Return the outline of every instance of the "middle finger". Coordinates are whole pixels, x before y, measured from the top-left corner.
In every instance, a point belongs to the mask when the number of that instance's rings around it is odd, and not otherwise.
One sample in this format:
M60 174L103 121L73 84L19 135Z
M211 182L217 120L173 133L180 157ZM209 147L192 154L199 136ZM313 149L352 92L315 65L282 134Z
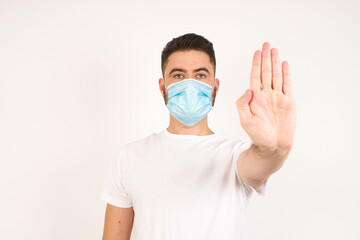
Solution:
M262 89L271 89L271 88L272 68L271 63L270 45L268 42L264 42L262 48L262 54L261 69L261 73Z

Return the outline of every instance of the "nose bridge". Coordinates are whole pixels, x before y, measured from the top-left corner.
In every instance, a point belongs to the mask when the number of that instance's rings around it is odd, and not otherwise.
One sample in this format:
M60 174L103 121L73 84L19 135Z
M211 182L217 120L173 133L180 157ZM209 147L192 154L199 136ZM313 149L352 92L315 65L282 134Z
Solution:
M185 79L179 81L174 83L170 83L170 85L167 84L165 78L163 83L166 89L167 88L168 90L168 86L178 83L183 82L181 81L193 80L199 82L201 82L207 85L211 86L211 91L215 86L215 77L211 84L209 83L207 83L202 80L196 80L195 78L185 77Z
M189 86L184 89L183 90L183 95L182 93L183 99L184 101L188 103L191 103L193 99L194 95L194 91L193 87Z

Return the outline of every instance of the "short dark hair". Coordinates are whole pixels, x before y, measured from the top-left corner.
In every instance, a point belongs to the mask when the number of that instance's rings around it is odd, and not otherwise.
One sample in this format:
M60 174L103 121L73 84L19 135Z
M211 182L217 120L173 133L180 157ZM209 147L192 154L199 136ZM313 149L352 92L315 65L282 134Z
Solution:
M214 73L215 75L216 64L215 53L213 48L213 44L208 40L202 36L198 35L194 33L188 33L173 39L169 42L167 43L162 52L161 59L161 64L162 72L163 76L168 59L171 54L177 51L196 50L205 52L209 57L214 69Z

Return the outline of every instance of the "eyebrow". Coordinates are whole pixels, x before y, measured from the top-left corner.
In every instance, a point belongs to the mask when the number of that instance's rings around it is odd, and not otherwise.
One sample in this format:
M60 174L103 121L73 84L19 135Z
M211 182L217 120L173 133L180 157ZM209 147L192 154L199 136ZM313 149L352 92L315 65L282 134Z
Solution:
M206 72L209 74L210 74L209 70L207 68L203 67L195 69L194 68L193 72L205 71ZM175 68L171 70L169 74L169 76L174 72L178 71L181 72L186 72L186 70L179 68Z
M178 71L181 72L187 72L183 69L179 68L175 68L171 70L169 74L169 76L174 72Z

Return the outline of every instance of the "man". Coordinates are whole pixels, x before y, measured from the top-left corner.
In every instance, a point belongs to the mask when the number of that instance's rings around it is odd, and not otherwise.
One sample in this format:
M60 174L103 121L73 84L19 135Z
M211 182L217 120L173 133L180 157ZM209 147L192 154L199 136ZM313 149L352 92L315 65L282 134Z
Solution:
M283 164L292 146L295 127L295 101L293 97L289 68L285 61L281 64L277 49L271 48L267 41L262 45L262 51L255 51L250 78L250 88L236 102L241 125L250 137L251 141L229 138L215 133L208 127L207 116L214 104L219 85L219 79L215 78L216 61L212 43L203 37L195 34L186 34L168 42L162 53L162 68L163 78L159 78L159 87L170 114L169 126L162 131L135 142L123 146L117 155L111 162L102 193L102 199L107 202L103 240L119 239L146 240L182 240L241 239L243 210L254 190L260 194L265 195L265 186L270 175L278 170Z

